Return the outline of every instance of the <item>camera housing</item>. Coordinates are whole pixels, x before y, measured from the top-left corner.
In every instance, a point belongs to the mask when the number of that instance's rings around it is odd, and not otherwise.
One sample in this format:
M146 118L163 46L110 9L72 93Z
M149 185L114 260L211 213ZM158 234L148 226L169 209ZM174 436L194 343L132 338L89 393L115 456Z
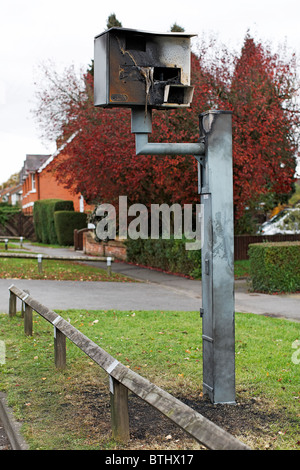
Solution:
M158 33L114 27L95 37L94 46L94 105L102 107L125 107L148 106L156 109L189 107L193 96L193 88L190 84L191 58L190 41L194 34L180 33Z

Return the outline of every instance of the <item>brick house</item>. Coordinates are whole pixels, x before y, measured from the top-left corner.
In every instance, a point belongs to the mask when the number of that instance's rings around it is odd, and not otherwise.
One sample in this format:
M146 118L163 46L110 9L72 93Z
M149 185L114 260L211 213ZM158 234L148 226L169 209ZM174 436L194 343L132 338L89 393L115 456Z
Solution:
M61 153L66 147L70 140L69 140L52 155L26 155L26 159L20 175L20 181L22 185L23 192L22 197L22 211L26 214L31 215L33 211L34 202L38 200L47 199L55 199L72 200L74 204L74 211L85 212L94 209L94 206L87 205L82 195L65 188L61 185L59 185L54 175L49 170L50 166L54 159L60 158L64 158Z
M37 182L37 171L40 167L49 157L49 155L26 155L23 167L20 173L20 182L22 185L22 211L26 214L32 214L34 202L39 199L40 199L39 194Z
M13 186L9 186L5 188L0 191L0 202L6 202L14 206L19 205L17 204L21 205L22 195L22 184L18 184Z

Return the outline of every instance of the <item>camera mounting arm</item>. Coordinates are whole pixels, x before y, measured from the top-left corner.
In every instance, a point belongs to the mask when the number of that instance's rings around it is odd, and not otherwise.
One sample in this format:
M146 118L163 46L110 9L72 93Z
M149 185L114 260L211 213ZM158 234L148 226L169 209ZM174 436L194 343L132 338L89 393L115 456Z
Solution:
M152 133L152 111L148 109L146 113L144 108L134 107L131 111L131 131L135 134L136 146L136 155L184 155L205 156L205 144L201 142L197 143L148 143L148 134Z

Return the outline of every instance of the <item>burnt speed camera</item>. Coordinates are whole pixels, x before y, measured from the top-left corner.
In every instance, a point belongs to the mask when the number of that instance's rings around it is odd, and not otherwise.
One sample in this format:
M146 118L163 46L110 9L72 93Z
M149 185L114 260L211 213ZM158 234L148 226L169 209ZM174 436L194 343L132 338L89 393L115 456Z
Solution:
M193 88L190 84L190 62L191 58L190 41L193 34L179 33L155 33L123 28L112 28L95 37L94 62L94 106L109 107L126 107L147 106L158 109L165 108L180 108L190 106L193 94Z

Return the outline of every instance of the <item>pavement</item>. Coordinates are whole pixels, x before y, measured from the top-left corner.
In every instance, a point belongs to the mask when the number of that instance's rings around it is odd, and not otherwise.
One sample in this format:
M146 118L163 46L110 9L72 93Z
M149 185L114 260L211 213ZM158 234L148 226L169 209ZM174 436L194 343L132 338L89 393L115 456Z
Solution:
M21 424L17 422L14 416L12 411L7 404L5 395L0 391L0 450L27 450L28 446L21 434L20 430Z

